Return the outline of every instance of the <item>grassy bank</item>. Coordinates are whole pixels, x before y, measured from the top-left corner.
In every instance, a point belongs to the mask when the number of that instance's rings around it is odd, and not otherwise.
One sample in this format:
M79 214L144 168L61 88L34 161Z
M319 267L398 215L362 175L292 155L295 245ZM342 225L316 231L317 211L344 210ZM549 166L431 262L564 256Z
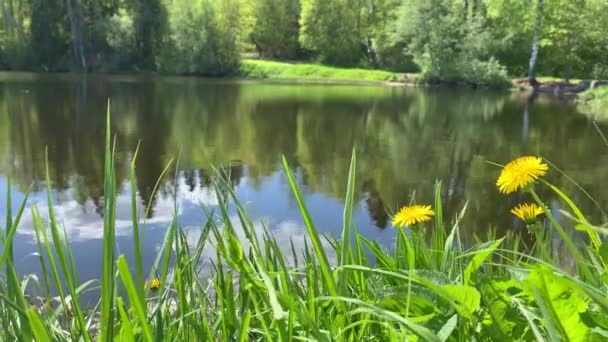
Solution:
M310 81L333 82L370 82L377 83L400 82L404 82L404 74L396 73L387 71L363 69L351 69L326 66L315 64L293 63L248 59L244 59L241 64L239 76L247 78L260 79L299 80Z
M599 121L608 121L608 87L604 86L599 88L589 90L582 93L578 95L578 107L580 111Z
M320 236L287 162L283 161L285 172L308 234L303 248L277 241L267 228L254 222L240 203L225 175L217 174L214 179L218 206L200 208L207 216L194 240L177 222L177 214L167 228L152 269L142 269L145 223L139 220L149 215L137 211L135 152L131 166L131 184L134 262L130 264L117 252L115 235L116 183L112 139L108 131L105 153L104 186L104 230L101 280L80 283L70 246L53 211L50 180L47 172L49 218L42 217L36 207L26 213L27 195L19 206L15 216L11 216L10 187L7 192L8 211L0 263L3 272L0 281L0 340L13 341L170 341L464 341L601 340L608 335L607 255L603 235L607 229L590 224L569 197L542 179L545 172L555 172L540 158L520 158L504 167L496 184L487 184L488 189L527 199L533 204L513 211L525 221L533 243L525 243L515 233L499 238L490 232L474 246L464 246L460 239L461 219L466 214L466 204L455 218L443 215L440 182L436 187L434 203L405 207L395 216L396 236L393 247L383 246L360 235L352 219L357 163L356 152L345 172L346 192L341 236L334 238ZM18 278L11 250L22 216L32 214L43 274ZM568 208L559 222L537 194L539 186L548 190ZM563 219L571 220L587 236L586 243L576 244L565 231ZM101 293L99 302L87 309L79 300L84 292L97 289ZM212 278L201 278L201 265L212 265ZM39 297L43 304L33 304L28 298ZM566 251L553 253L562 242ZM171 174L169 164L162 174ZM573 260L575 267L563 266Z

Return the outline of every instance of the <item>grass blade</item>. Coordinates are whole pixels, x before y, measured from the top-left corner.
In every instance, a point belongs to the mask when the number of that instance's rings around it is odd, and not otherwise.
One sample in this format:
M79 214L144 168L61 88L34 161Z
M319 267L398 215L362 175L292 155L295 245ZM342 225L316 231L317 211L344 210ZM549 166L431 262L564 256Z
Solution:
M356 159L356 150L353 148L349 170L347 188L343 216L343 227L341 237L341 249L339 265L345 265L351 263L352 248L351 247L352 223L352 217L355 187ZM338 273L338 283L339 293L346 294L347 290L348 276L348 270L344 270Z
M301 195L294 178L290 170L287 160L283 156L283 165L293 192L301 211L308 234L310 238L322 272L322 277L330 295L337 298L338 294L336 283L331 271L331 270L327 256L316 228L315 228L307 208ZM343 304L337 304L342 308Z

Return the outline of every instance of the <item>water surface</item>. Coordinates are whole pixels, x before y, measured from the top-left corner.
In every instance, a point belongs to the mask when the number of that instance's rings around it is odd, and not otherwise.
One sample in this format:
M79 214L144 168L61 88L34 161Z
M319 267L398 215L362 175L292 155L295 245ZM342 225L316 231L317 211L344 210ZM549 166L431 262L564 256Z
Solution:
M347 173L353 145L358 150L357 199L354 218L360 233L388 245L394 236L389 213L411 201L413 193L418 203L432 203L434 182L441 179L445 218L451 221L467 202L468 208L461 229L465 239L472 240L475 235L483 237L491 226L500 233L524 228L509 213L510 208L527 197L499 195L494 184L500 168L488 162L504 163L523 154L541 155L560 167L604 208L608 208L608 147L603 143L591 121L581 115L567 101L544 98L530 99L520 93L413 89L368 86L277 84L263 82L213 81L190 78L130 77L18 74L0 74L0 217L7 215L6 192L10 177L13 201L18 203L29 186L34 188L27 208L36 205L44 216L48 211L45 200L45 148L48 148L48 159L55 209L68 236L82 280L99 277L102 251L103 159L106 100L111 97L112 126L117 142L117 175L121 192L118 199L117 228L118 251L132 257L130 198L128 187L128 167L137 143L141 143L137 160L137 192L141 207L152 207L145 229L144 258L149 266L161 243L177 199L179 224L195 238L205 219L201 206L213 207L218 204L210 188L214 166L230 171L235 192L256 218L263 220L286 247L291 239L301 244L306 231L280 163L283 154L292 166L318 228L324 233L339 235ZM15 252L19 273L39 272L31 215L28 209L17 232ZM572 196L595 222L602 222L601 210L565 176L553 169L547 177ZM152 196L153 185L169 161L179 156L178 170L163 180L156 196ZM544 199L556 210L561 207L554 197L546 193Z

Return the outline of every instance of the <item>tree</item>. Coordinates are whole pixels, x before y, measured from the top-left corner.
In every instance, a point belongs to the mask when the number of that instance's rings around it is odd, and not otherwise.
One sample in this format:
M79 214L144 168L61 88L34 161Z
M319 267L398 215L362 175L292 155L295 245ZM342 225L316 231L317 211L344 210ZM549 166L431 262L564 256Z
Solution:
M300 22L300 42L304 48L313 51L323 63L339 65L357 65L362 57L362 51L358 25L360 17L359 7L353 6L350 0L303 0Z
M406 53L411 55L426 80L432 82L447 81L466 82L474 84L484 84L502 86L506 85L508 81L505 69L493 58L492 49L492 36L488 33L485 17L477 15L465 16L464 6L456 5L452 0L434 0L423 2L412 0L408 0L403 2L394 31L394 40L403 43L406 47Z
M31 34L30 47L34 56L33 61L35 69L49 70L66 69L69 58L70 39L68 37L68 28L65 8L62 0L32 0L31 5L31 22L30 26Z
M543 12L543 0L537 0L537 1L534 30L534 35L531 53L529 67L528 78L529 84L535 88L539 85L535 77L536 65L539 51L539 47L541 34L542 16Z
M547 74L562 75L567 80L574 75L588 76L598 62L608 64L608 60L604 57L608 55L608 38L605 32L608 22L607 16L608 10L608 2L601 0L555 0L545 4L544 9L543 37L541 46L546 53L542 55Z
M175 73L212 75L216 76L234 73L238 67L240 59L238 47L239 31L239 0L199 0L195 1L187 0L175 0L169 11L169 39L164 49L159 63L161 70Z
M70 23L70 27L72 39L71 43L73 51L73 55L76 61L85 72L87 68L85 53L84 48L84 43L82 21L82 15L80 7L78 0L66 0L66 5L68 16Z
M155 70L157 66L156 60L161 49L166 27L167 16L165 9L160 0L134 0L135 4L133 9L134 19L135 43L136 59L140 68L146 70Z
M277 58L284 58L291 59L296 58L300 50L299 41L299 34L300 0L256 0L252 2L252 7L253 16L255 21L253 30L250 35L252 41L260 55L264 57Z

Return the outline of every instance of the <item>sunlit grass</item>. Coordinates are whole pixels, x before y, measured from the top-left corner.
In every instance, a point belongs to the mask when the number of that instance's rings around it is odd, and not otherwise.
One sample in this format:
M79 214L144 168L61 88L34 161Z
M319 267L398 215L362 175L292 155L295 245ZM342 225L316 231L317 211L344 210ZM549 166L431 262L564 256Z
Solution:
M599 88L589 90L579 94L578 99L578 107L580 111L591 117L596 120L601 121L608 121L608 86L604 86Z
M404 80L403 74L379 70L348 68L339 68L315 64L293 63L248 59L244 59L241 63L240 76L258 79L278 79L295 80L324 81L328 82L335 81L366 82L399 82Z
M123 255L117 255L114 231L116 188L113 139L108 130L106 137L104 178L105 188L102 276L99 281L80 282L69 243L54 215L50 181L47 168L48 220L42 217L35 206L26 214L27 194L13 217L10 186L7 192L7 213L0 264L3 270L0 283L0 339L7 341L219 341L416 341L601 340L608 332L608 300L606 296L608 255L603 236L608 228L590 223L567 195L540 177L523 188L543 210L546 216L528 224L528 233L533 235L533 244L524 244L517 233L498 238L491 230L474 246L465 246L460 239L461 223L466 211L466 204L455 217L444 217L441 182L436 183L435 202L425 213L433 211L434 216L415 221L415 227L397 227L394 245L389 248L360 235L352 219L356 185L357 154L353 151L349 172L345 174L346 192L341 236L337 240L320 235L286 160L282 163L306 228L307 238L303 248L281 246L265 226L260 229L240 203L227 176L218 171L213 181L218 207L201 209L206 215L196 239L190 238L177 222L177 207L151 270L143 270L141 257L145 239L136 203L136 185L135 152L131 166L132 212L135 262L132 266ZM23 214L33 216L42 274L18 279L12 255L12 244ZM546 187L570 209L563 214L587 235L587 243L576 243L536 192L537 187ZM82 305L81 295L92 288L100 291L100 301L91 307ZM555 247L554 230L568 249L556 259L551 252ZM203 278L200 267L211 264L212 278ZM569 271L561 265L568 260L574 260L577 266ZM216 256L210 260L204 260L202 251L210 251ZM158 177L169 173L171 164Z

